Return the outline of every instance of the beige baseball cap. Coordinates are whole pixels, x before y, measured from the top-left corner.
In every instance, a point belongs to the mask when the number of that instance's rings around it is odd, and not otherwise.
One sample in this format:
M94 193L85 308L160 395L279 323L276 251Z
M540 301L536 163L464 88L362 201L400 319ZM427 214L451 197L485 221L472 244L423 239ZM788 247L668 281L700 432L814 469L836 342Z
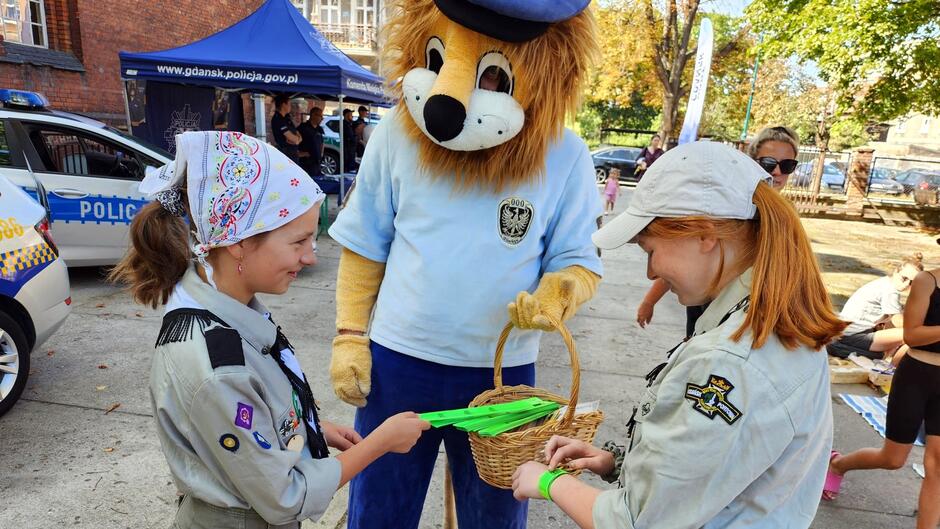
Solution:
M636 236L657 217L707 216L728 219L752 219L758 210L751 200L758 183L767 180L768 173L751 158L730 146L710 141L699 141L681 145L669 150L651 165L638 184L626 210L593 234L592 241L599 249L612 249L634 241Z

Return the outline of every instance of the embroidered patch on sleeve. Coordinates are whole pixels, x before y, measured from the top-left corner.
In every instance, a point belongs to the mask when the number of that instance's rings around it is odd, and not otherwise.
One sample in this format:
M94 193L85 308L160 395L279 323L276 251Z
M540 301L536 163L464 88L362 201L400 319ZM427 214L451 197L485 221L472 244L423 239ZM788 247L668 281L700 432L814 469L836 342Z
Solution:
M242 428L250 430L252 425L253 414L253 410L252 406L239 402L237 405L237 410L235 420L235 425Z
M744 414L728 400L728 394L735 388L726 378L712 374L705 386L688 383L685 395L686 399L692 401L694 409L712 420L716 415L720 416L726 423L730 425L737 421Z
M253 432L253 436L256 441L260 447L266 450L271 448L272 445L267 440L263 435L256 431Z
M219 442L223 449L235 453L238 449L240 444L238 438L231 434L225 434L220 437Z

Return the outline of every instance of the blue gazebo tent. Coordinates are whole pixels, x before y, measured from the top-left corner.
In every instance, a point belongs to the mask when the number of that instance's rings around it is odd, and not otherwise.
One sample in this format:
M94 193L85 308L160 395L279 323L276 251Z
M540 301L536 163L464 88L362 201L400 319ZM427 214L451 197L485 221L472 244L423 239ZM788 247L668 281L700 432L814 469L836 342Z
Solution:
M151 81L256 93L284 92L297 96L314 96L324 100L338 99L341 107L344 101L365 104L389 105L382 79L348 57L313 27L288 0L268 0L251 14L233 25L203 39L180 47L155 52L133 53L123 51L119 53L122 79L126 81ZM169 127L162 137L173 136ZM135 105L132 101L129 105L129 117ZM184 118L190 116L187 106ZM340 156L341 172L344 157ZM256 122L259 113L256 102ZM341 143L343 131L340 127Z
M316 30L288 0L268 0L246 18L219 32L187 45L160 51L140 53L119 52L122 78L126 80L147 80L259 92L282 92L331 99L341 96L351 102L376 104L386 102L382 78L367 70L347 56Z

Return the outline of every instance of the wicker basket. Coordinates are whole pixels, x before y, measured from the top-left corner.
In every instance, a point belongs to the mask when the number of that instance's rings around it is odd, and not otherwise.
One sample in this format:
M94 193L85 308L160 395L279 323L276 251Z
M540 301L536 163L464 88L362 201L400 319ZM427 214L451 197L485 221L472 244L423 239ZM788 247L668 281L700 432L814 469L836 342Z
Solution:
M546 421L538 426L515 430L492 437L482 437L473 432L468 435L474 460L481 479L494 487L510 489L512 484L512 475L521 464L534 460L545 463L544 446L553 435L561 435L591 443L603 418L601 410L575 416L574 412L578 401L580 382L579 358L572 336L563 323L552 321L565 343L570 355L572 371L572 383L570 397L565 398L540 389L523 385L515 386L502 386L502 363L503 351L512 327L511 323L504 328L499 338L494 361L494 389L480 394L468 406L475 407L519 400L535 397L569 406L561 421Z

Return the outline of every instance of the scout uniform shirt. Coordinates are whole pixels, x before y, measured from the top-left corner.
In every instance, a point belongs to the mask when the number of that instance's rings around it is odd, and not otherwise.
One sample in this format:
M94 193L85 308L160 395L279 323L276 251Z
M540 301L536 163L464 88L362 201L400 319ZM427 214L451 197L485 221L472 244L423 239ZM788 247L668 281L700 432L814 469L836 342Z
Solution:
M650 373L651 382L637 409L631 449L626 455L619 478L619 489L602 492L592 508L596 529L653 528L687 529L700 528L809 528L820 500L832 442L832 418L827 354L804 347L787 351L774 335L760 349L752 349L749 331L736 343L730 337L744 322L752 274L750 269L726 287L697 322L695 337L677 348L659 372Z
M328 233L344 247L367 259L386 264L369 335L372 340L396 352L443 365L467 367L491 367L498 337L508 318L507 306L522 291L533 292L543 274L578 265L602 276L602 266L590 238L602 209L590 154L582 140L567 129L548 149L542 173L533 181L497 192L455 189L452 175L431 176L419 166L418 145L405 133L398 109L383 117L370 138L357 178L356 189ZM508 340L503 365L509 367L533 363L537 359L540 331L514 332Z
M170 310L164 320L151 371L150 392L160 442L178 490L212 506L254 510L271 525L291 524L322 516L339 484L342 465L334 458L315 459L310 453L313 448L321 458L326 450L304 424L299 400L287 375L273 357L279 329L266 317L262 306L255 299L249 307L206 285L191 266L177 286L167 308L183 305L187 314L180 318L180 310Z

